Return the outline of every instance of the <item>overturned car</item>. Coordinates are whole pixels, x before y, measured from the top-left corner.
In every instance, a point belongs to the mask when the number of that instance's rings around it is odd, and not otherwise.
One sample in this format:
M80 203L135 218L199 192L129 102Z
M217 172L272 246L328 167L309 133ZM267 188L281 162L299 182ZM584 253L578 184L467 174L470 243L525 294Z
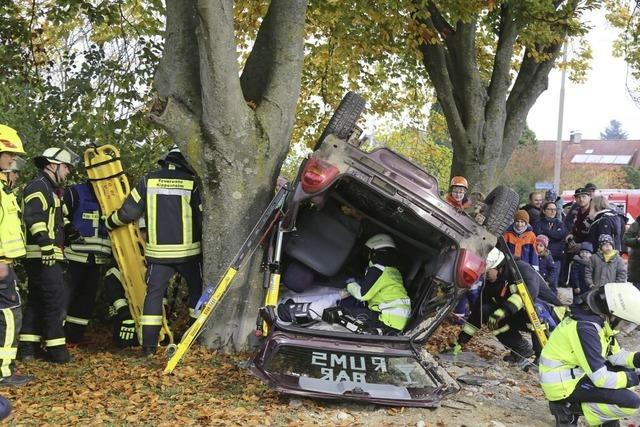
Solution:
M267 302L261 313L268 331L251 365L252 372L270 386L281 392L313 397L347 399L394 405L429 407L437 405L444 396L458 390L458 385L436 362L423 346L455 306L458 297L483 275L485 256L496 243L497 238L511 222L518 203L517 193L500 186L490 193L481 205L461 211L442 201L435 178L410 161L387 148L378 148L369 153L360 150L356 121L364 108L364 100L354 93L348 93L330 121L313 153L301 166L296 181L289 185L278 226L274 226L267 241L268 266L264 283L280 283L278 305ZM408 300L406 321L396 330L370 328L348 307L340 308L342 300L352 297L344 288L367 268L368 239L379 235L387 236L397 256L397 266ZM336 294L337 307L326 308L324 312L302 313L306 321L297 321L296 314L282 309L284 304L304 300L317 301Z

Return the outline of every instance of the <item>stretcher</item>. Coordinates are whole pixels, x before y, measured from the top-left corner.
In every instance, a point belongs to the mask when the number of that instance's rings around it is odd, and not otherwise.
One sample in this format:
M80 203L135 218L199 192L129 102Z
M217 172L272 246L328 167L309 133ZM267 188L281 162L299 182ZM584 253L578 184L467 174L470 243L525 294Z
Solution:
M243 261L251 256L277 221L281 214L281 209L289 189L285 186L281 188L265 210L253 229L240 248L216 286L207 286L203 294L206 300L203 304L198 316L192 325L184 334L179 344L167 346L166 355L169 359L163 373L171 373L198 337L204 330L209 318L229 289L232 281L243 264ZM269 285L267 300L275 305L277 298L277 288L279 284L279 274L276 274ZM277 232L282 235L282 229Z
M112 252L122 275L122 282L131 314L136 326L139 342L142 342L140 322L146 291L144 249L145 243L136 224L131 223L117 228L109 232L112 243ZM84 162L88 177L91 183L99 203L103 215L108 215L121 207L130 190L129 182L125 174L121 163L119 150L111 144L87 149L84 153ZM173 344L173 335L168 326L163 307L162 327L160 333L160 341L166 339Z

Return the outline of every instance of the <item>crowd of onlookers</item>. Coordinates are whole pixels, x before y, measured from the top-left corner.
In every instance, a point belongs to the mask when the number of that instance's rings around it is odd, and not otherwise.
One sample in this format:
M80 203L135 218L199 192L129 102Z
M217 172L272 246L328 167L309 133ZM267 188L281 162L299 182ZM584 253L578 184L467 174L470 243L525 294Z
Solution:
M626 216L610 205L606 196L599 195L596 185L590 183L574 190L573 201L567 203L552 190L530 192L527 201L515 213L513 222L503 234L504 239L515 258L531 264L544 279L553 293L557 294L558 286L570 287L575 295L580 295L591 289L613 282L640 283L640 226L637 219L629 225ZM453 206L464 209L471 205L471 194L467 195L468 181L462 177L453 177L447 200ZM455 311L463 316L465 303ZM473 197L482 200L479 196L474 192ZM622 257L628 257L628 264Z

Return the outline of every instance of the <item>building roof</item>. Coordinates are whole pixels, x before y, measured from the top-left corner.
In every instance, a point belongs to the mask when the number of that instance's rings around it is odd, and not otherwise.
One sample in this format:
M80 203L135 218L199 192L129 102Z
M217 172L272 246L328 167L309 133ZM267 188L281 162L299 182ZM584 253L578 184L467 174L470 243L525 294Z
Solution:
M609 166L627 166L640 167L640 140L589 140L583 139L578 143L567 141L562 141L562 158L563 162L569 162L573 164L583 164ZM538 146L539 152L543 161L553 162L555 154L555 149L556 141L540 140Z

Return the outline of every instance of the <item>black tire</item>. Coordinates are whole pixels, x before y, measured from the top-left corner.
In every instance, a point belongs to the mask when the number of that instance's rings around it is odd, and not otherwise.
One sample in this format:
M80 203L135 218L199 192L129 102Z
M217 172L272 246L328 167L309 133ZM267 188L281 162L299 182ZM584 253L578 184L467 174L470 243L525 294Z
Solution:
M502 235L507 228L513 223L515 213L518 208L519 200L518 194L510 188L505 186L499 186L489 193L484 201L485 205L483 216L485 217L484 226L492 233L498 236Z
M314 148L314 151L318 149L323 141L328 135L332 134L341 139L347 140L352 133L358 119L364 110L366 103L364 98L354 92L347 92L341 101L322 133Z

